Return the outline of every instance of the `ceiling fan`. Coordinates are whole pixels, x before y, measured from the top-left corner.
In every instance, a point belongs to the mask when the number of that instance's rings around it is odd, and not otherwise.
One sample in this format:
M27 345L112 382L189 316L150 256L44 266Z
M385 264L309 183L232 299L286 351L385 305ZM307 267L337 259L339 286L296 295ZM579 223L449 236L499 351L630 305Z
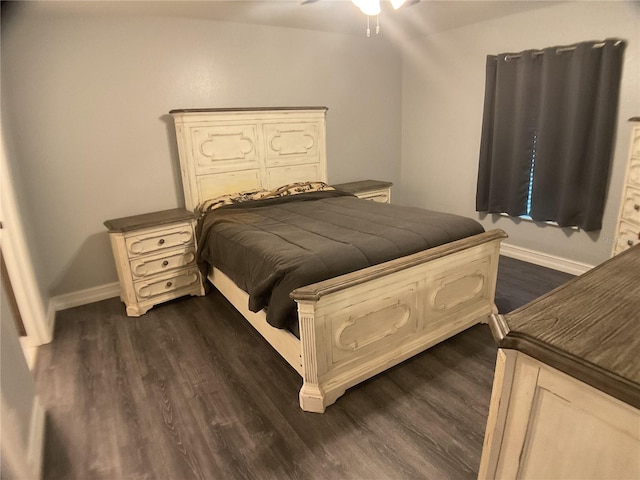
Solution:
M370 25L370 16L376 16L376 31L375 29L376 36L380 31L379 16L381 9L380 0L351 0L353 4L359 8L367 17L367 27L366 34L369 38L371 34ZM420 0L389 0L395 11L402 7L406 7L420 2ZM320 0L302 0L301 5L311 4L317 2Z
M403 6L409 6L420 2L420 0L390 0L392 5L396 10ZM358 1L354 1L352 0L355 5L362 9L360 6L361 3L369 4L370 3L377 3L379 8L379 2L371 2L370 0ZM301 2L301 5L304 5L318 2L320 0L305 0Z

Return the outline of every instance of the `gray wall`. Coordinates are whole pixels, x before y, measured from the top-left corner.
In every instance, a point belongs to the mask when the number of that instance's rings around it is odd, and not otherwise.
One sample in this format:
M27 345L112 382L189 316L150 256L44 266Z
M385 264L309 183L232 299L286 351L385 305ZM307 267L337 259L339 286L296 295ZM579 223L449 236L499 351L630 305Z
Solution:
M419 38L407 45L403 55L403 75L402 156L400 194L394 197L399 202L481 218L475 211L475 194L483 105L486 55L615 37L627 40L614 162L602 231L595 234L491 216L482 219L485 228L503 228L510 236L507 243L588 264L597 264L609 258L622 191L622 186L630 139L630 126L626 119L640 114L640 2L622 2L569 2Z
M103 220L182 205L175 135L167 111L177 108L318 105L329 106L327 134L330 182L350 181L368 177L400 182L400 167L402 66L400 53L384 40L338 34L185 19L142 16L42 15L33 7L19 8L2 21L2 103L3 125L22 205L27 230L35 237L33 248L43 252L37 267L40 280L49 295L63 294L116 281L116 273Z
M3 15L1 51L3 129L20 204L43 295L59 295L116 281L116 274L103 221L110 218L175 207L182 204L175 137L168 111L175 108L252 106L328 105L327 133L330 182L377 178L394 181L394 201L476 217L474 203L484 83L484 63L486 54L617 36L629 41L626 55L615 160L602 233L596 235L489 217L482 220L486 228L501 227L511 235L508 243L595 265L609 256L629 139L628 117L640 114L639 45L640 14L637 2L569 2L423 37L395 46L380 38L165 17L101 15L39 14L37 6L14 8L13 15Z

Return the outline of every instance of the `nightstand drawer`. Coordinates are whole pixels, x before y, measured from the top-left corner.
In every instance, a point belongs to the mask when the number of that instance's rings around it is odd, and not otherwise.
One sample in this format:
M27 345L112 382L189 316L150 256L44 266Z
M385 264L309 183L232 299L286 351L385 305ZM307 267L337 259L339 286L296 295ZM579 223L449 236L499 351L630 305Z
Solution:
M181 248L169 251L165 251L159 254L146 256L135 259L131 261L131 272L135 280L141 279L148 276L162 273L187 267L195 264L195 250L192 246L187 248Z
M390 203L391 191L391 186L394 185L390 182L375 180L361 180L363 181L358 181L332 185L338 190L353 194L359 198L377 202L380 203Z
M192 268L177 272L171 275L166 275L155 277L147 281L141 281L134 283L134 289L138 301L142 301L147 300L167 294L171 294L179 291L183 289L187 289L199 283L200 279L197 268Z
M145 254L176 247L189 245L193 243L193 232L191 224L184 224L177 227L158 229L128 236L125 241L127 252L130 257L134 257Z
M364 193L358 193L355 195L359 198L373 201L381 203L389 203L389 189L368 192Z

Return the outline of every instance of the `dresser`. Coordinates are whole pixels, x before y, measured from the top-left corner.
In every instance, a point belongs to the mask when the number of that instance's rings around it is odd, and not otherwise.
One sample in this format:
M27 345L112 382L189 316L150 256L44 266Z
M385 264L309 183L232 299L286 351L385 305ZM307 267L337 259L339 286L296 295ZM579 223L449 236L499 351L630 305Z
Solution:
M204 295L205 291L200 273L196 264L195 221L193 213L185 209L179 208L157 212L109 220L104 223L108 230L121 290L121 300L125 303L128 316L136 317L144 314L154 305L186 295Z
M589 479L640 478L640 245L636 245L544 296L507 315L493 315L489 323L499 348L488 420L479 472L479 479Z
M616 255L634 245L640 243L640 117L634 117L630 119L632 125L631 132L631 138L628 161L622 200L616 230L615 240L613 243L612 255Z
M336 189L350 193L360 198L375 201L381 203L390 203L391 195L390 189L393 184L390 182L375 180L363 180L333 185Z

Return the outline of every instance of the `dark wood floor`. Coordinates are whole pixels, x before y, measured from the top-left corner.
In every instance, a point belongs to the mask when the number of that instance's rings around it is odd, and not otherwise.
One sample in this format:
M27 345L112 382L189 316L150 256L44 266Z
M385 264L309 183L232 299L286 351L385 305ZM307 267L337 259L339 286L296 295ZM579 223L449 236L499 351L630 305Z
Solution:
M44 470L46 479L290 479L469 479L476 478L489 403L496 351L487 325L479 325L347 391L324 415L301 412L297 397L302 380L216 291L205 297L181 299L155 308L139 319L127 318L118 299L107 300L58 313L54 342L40 348L36 369L37 391L47 411L47 423ZM501 258L496 304L505 313L565 282L571 276L507 258Z

